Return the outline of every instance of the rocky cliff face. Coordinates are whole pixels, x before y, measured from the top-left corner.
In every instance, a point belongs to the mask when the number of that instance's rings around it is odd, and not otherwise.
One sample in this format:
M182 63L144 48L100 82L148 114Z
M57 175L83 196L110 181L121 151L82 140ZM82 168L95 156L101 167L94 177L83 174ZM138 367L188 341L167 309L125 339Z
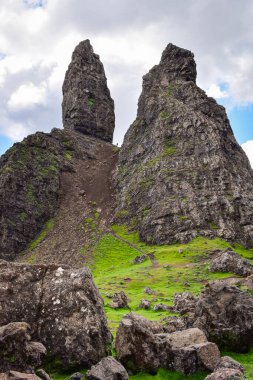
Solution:
M7 153L0 158L0 258L7 260L13 260L19 252L23 251L42 229L46 222L55 215L56 210L61 206L61 214L56 221L56 234L59 239L54 236L46 250L52 254L51 261L64 262L71 260L62 258L64 252L70 252L72 258L74 249L81 266L84 258L80 258L80 250L88 240L83 230L85 221L95 209L95 202L100 208L101 224L106 225L102 217L104 210L109 221L108 209L111 200L110 179L116 158L111 144L106 141L111 141L114 128L114 104L107 87L103 66L88 40L80 43L75 50L63 86L63 112L64 130L53 130L51 134L37 133L26 138L23 142L15 144ZM41 259L48 262L48 254L41 253Z
M169 44L163 53L160 64L152 68L143 79L143 90L139 100L137 118L126 134L120 154L116 176L117 196L117 211L115 217L117 221L126 221L140 232L141 238L150 243L171 243L176 241L185 242L198 235L202 235L210 237L217 236L230 240L236 240L247 246L253 246L253 172L246 156L234 137L224 108L218 105L214 99L208 97L196 84L196 66L191 52Z
M75 49L72 56L72 60L67 71L63 85L63 101L62 105L63 115L63 122L65 129L74 130L111 142L115 125L114 107L114 103L110 95L103 66L97 54L95 54L89 40L81 41Z

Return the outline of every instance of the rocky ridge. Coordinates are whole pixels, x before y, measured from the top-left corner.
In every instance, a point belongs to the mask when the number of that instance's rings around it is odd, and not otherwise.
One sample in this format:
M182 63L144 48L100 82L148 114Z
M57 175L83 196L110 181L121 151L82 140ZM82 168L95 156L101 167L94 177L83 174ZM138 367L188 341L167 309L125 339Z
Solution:
M189 51L169 44L164 51L159 65L155 66L143 78L143 88L138 105L137 117L125 136L119 157L119 161L115 177L117 196L117 210L114 220L128 223L131 227L138 230L142 239L148 243L163 244L177 242L184 243L196 236L202 235L208 237L218 236L230 240L235 240L249 247L253 247L253 173L246 155L235 139L224 108L218 104L196 85L196 66L193 54Z

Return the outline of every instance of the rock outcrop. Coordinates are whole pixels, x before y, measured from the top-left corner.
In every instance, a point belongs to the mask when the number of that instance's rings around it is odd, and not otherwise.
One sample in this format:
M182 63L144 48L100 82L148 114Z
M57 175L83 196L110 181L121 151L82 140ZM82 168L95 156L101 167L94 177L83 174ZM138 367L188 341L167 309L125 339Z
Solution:
M33 372L34 369L40 365L43 357L46 353L46 348L40 343L31 341L30 331L30 326L25 322L13 322L6 325L0 327L0 372L6 372L12 370L18 371Z
M194 326L199 328L205 332L209 340L218 344L220 348L222 347L240 352L244 352L248 350L253 343L253 296L250 294L234 286L227 286L222 283L217 282L212 284L208 284L202 292L196 304L194 316L195 321Z
M249 276L253 274L253 266L248 260L244 259L239 255L231 250L225 250L227 251L222 251L217 254L211 261L209 268L210 272L231 272L241 276L245 277Z
M101 360L97 365L92 366L91 370L88 371L86 375L86 379L89 380L128 380L128 374L125 368L116 360L112 357L106 357Z
M66 262L63 257L65 250L70 251L76 247L77 254L88 238L80 226L77 232L78 226L84 223L85 218L90 218L94 208L89 202L96 202L102 213L108 213L108 203L112 197L110 188L111 178L111 171L114 167L116 158L112 145L95 138L72 131L54 129L50 134L37 133L28 137L8 150L0 159L0 258L7 260L14 260L20 252L24 251L41 231L50 219L54 218L56 212L61 207L59 219L59 227L56 220L57 235L61 238L54 238L46 251L52 251L51 261L56 260L61 263ZM87 195L79 195L78 191L86 191ZM40 250L40 260L43 261L43 252ZM55 221L51 220L49 224L53 225ZM72 236L73 229L76 236ZM104 216L109 220L109 215ZM71 262L69 256L67 262Z
M246 155L235 139L224 108L218 104L196 85L196 66L192 52L169 44L164 51L159 65L153 67L148 74L143 77L143 89L139 100L137 118L126 134L119 156L119 162L115 178L117 190L117 209L115 215L115 221L125 222L139 231L142 239L149 243L159 243L186 242L198 235L210 237L218 236L230 240L236 240L247 246L253 246L253 173Z
M86 134L111 142L115 125L114 107L114 103L110 95L103 66L97 54L95 54L89 40L81 41L75 49L72 56L72 60L66 73L63 85L63 101L62 105L63 117L63 123L65 129L77 131Z
M118 360L127 368L134 371L142 371L154 373L161 367L178 371L186 375L188 375L202 369L214 370L220 360L220 353L216 344L208 342L204 333L197 328L193 328L174 332L169 334L163 332L163 326L153 322L149 321L142 317L132 314L128 314L123 318L117 331L115 347Z
M103 303L93 282L89 269L85 268L75 270L67 267L34 265L17 264L0 261L0 298L1 302L0 317L1 325L18 321L26 321L31 327L31 335L33 339L43 343L51 357L61 361L63 368L74 364L81 365L85 368L97 363L100 359L108 354L111 338L103 308Z

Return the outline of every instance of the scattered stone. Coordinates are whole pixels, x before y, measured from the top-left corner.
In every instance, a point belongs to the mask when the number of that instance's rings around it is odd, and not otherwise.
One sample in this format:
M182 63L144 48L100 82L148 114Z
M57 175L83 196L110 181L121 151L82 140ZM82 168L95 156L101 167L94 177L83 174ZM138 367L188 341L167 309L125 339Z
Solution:
M23 373L15 371L10 371L8 375L8 380L40 380L40 378L33 373Z
M137 256L133 259L133 264L138 264L142 263L148 259L148 256L145 254Z
M79 372L75 372L77 373L72 374L69 379L70 380L80 380L84 378L84 375Z
M115 125L114 104L109 91L103 65L100 60L98 55L94 53L89 40L86 40L79 43L76 47L72 55L72 60L66 73L63 85L63 100L62 107L64 128L77 131L86 134L111 142Z
M202 369L214 369L220 360L220 353L216 344L208 342L204 333L198 329L194 328L176 332L169 334L164 332L164 327L156 323L149 321L142 317L130 313L122 319L117 332L115 345L117 357L123 365L133 371L144 371L154 373L161 367L176 370L188 375Z
M144 293L151 295L156 294L156 291L153 290L149 287L145 287L144 289Z
M253 343L253 296L250 294L234 286L227 286L222 283L217 282L215 283L209 283L201 293L196 305L194 316L194 326L199 328L205 332L209 340L218 344L220 348L226 348L230 350L234 350L240 352L244 352L248 350Z
M174 298L174 302L173 307L175 312L180 312L182 315L187 313L192 312L195 310L196 302L197 302L197 298L193 296L193 294L189 292L183 292L181 293L175 293Z
M46 371L42 369L38 369L37 371L36 369L36 374L41 378L39 379L46 380L52 380L51 378Z
M6 372L10 370L25 371L32 372L34 368L40 365L42 358L46 353L46 348L40 343L31 341L30 331L30 327L27 323L23 322L13 322L0 327L0 371ZM11 301L8 298L5 302Z
M85 368L97 363L100 359L108 354L108 348L112 338L108 328L103 306L103 302L93 281L89 268L74 269L53 265L34 265L10 263L0 260L0 298L2 302L0 313L1 324L6 324L20 319L30 323L32 339L42 342L48 350L54 357L62 362L62 366L67 368L74 361ZM36 352L36 348L33 344L32 352Z
M154 335L157 333L162 333L163 331L162 327L155 322L148 321L143 317L129 312L121 321L116 336L115 346L117 359L127 368L133 371L141 371L155 373L164 364L166 355L165 351L166 343L163 339Z
M153 310L156 311L172 311L172 307L162 303L158 303L160 304L156 304L153 306Z
M246 277L252 274L253 274L253 267L252 265L248 260L244 259L238 254L230 249L227 249L225 252L223 251L217 254L213 260L212 258L209 268L210 272L231 272L241 276Z
M226 369L224 368L216 371L206 377L205 380L245 380L243 373L238 370L229 368L230 369Z
M148 300L142 299L139 305L139 308L146 309L150 309L151 305L151 302Z
M226 368L235 369L241 371L243 374L244 372L244 368L240 363L228 356L223 356L220 361L216 367L216 371L218 369Z
M123 291L119 291L114 294L112 298L112 302L109 303L109 305L110 307L115 309L122 308L127 308L128 306L128 300L127 296Z
M206 342L202 343L193 345L185 346L180 347L173 350L174 358L174 369L186 375L190 375L201 369L204 370L208 369L209 370L213 370L219 361L220 359L220 353L218 348L215 343Z
M88 371L86 375L86 379L89 380L128 380L128 374L124 367L116 360L112 357L106 357L101 360L97 365L92 366L91 370Z

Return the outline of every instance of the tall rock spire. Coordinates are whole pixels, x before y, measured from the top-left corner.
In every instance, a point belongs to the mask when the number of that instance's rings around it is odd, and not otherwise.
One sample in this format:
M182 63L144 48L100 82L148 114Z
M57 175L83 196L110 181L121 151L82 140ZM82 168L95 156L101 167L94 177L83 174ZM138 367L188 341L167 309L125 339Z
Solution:
M113 133L115 125L114 104L109 91L103 65L100 60L98 55L94 53L89 40L86 40L79 43L73 53L71 62L66 73L63 85L63 100L62 107L64 128L70 130L74 130L111 142L113 137Z
M196 85L196 65L191 52L169 44L163 53L160 64L154 67L143 78L143 90L139 100L137 118L126 134L120 153L118 168L116 175L117 189L117 210L116 217L129 223L139 231L143 240L153 243L185 242L199 235L210 237L218 236L230 240L236 240L247 246L253 246L253 173L246 155L235 139L224 108L218 104Z

